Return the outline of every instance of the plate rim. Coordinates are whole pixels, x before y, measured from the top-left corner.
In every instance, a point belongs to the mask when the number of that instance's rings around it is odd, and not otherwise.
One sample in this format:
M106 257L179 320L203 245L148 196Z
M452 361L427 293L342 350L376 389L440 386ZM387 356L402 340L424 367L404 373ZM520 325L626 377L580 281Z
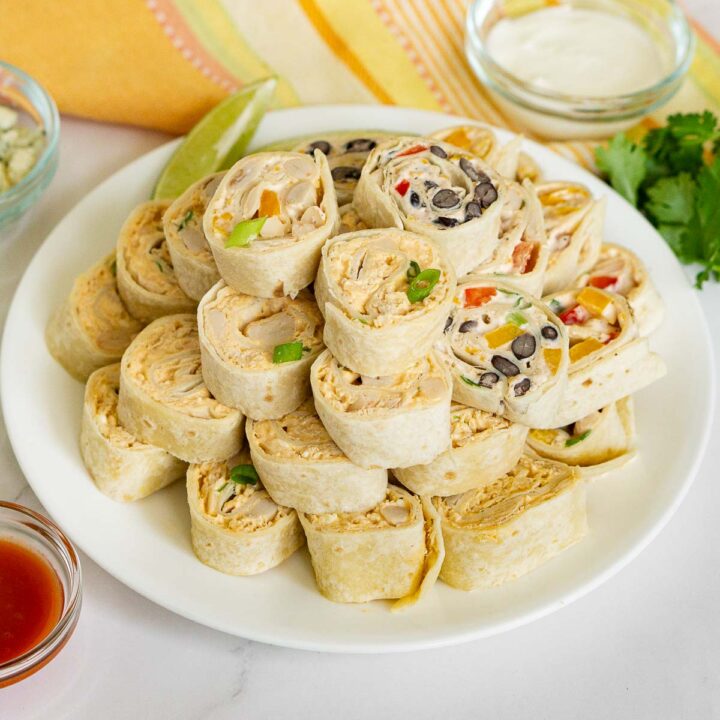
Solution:
M221 623L216 623L174 603L174 597L157 597L155 593L143 588L124 571L104 562L100 554L76 540L74 531L67 531L74 543L90 558L112 576L142 596L174 613L205 626L240 637L282 647L313 651L366 654L412 651L453 645L496 635L535 621L581 598L606 582L633 561L658 535L669 522L686 496L695 479L706 452L715 413L716 397L716 365L710 330L697 294L693 292L692 299L699 321L702 339L708 354L709 392L702 435L692 464L685 473L685 479L654 524L627 550L603 571L564 594L514 618L501 621L472 630L452 630L438 637L376 642L320 640L287 639L251 628L241 634ZM135 164L140 164L153 154L164 155L181 142L181 137L169 141L136 158L109 176L65 213L42 242L24 271L13 295L7 315L0 350L0 401L10 444L24 477L48 513L54 515L52 498L47 504L42 491L38 492L26 468L25 445L16 434L16 423L12 422L14 411L9 405L6 389L12 380L8 362L11 330L22 311L18 301L45 246L84 202ZM268 114L292 124L292 116L311 115L320 133L338 126L327 119L350 109L359 116L370 114L423 117L447 124L462 123L487 125L506 141L517 136L516 133L468 118L439 112L391 106L337 104L309 106L272 111ZM655 229L639 212L608 186L606 191L620 199L628 211L638 215L660 243L665 244ZM553 153L552 149L523 137L523 145L532 152ZM572 169L586 176L593 183L599 180L580 165ZM565 164L574 165L570 160L554 152ZM675 264L680 264L666 246Z

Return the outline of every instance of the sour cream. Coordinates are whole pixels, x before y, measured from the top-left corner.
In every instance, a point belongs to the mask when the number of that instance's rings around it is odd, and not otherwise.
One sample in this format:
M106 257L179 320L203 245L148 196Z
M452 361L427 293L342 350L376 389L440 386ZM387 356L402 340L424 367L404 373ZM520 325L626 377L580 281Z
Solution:
M606 97L635 92L653 85L664 77L668 69L668 59L651 36L643 27L627 17L603 11L569 6L545 8L516 18L504 18L492 28L487 39L487 49L493 60L515 76L541 89L584 97Z

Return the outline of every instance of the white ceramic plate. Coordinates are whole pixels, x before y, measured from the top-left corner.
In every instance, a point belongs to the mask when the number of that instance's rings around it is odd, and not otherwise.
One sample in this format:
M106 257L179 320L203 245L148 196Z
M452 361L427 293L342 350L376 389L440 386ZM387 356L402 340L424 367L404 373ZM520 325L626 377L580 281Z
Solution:
M78 444L83 387L68 376L46 351L43 335L48 316L67 294L74 277L112 248L123 219L135 204L145 200L176 143L170 143L127 165L79 203L52 232L27 269L10 309L3 341L1 387L4 413L11 442L27 479L49 513L91 558L122 582L166 608L208 626L254 640L305 649L356 652L388 652L452 644L502 632L556 610L601 584L637 555L668 520L689 487L708 439L714 397L711 347L702 312L689 283L668 247L640 215L596 178L537 144L527 143L527 148L540 163L547 177L583 181L598 195L608 195L607 240L632 247L645 261L667 307L665 323L651 343L667 361L668 377L636 395L640 456L627 467L592 484L589 496L590 533L587 539L531 575L495 590L466 593L439 583L420 604L401 613L391 613L386 602L343 606L325 600L317 591L304 549L278 568L253 578L229 577L202 565L192 554L184 484L180 483L132 506L114 503L98 492L82 465ZM290 136L338 129L375 128L426 133L460 120L440 114L378 106L305 108L271 113L265 118L255 141L255 147Z

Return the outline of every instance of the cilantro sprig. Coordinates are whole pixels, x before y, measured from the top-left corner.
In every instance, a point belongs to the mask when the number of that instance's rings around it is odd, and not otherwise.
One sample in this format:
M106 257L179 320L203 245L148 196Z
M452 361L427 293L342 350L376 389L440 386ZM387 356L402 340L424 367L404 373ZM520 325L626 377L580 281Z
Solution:
M698 289L711 277L720 280L720 129L717 118L709 111L701 113L677 114L669 117L666 125L649 131L639 144L621 133L615 136L606 147L599 147L596 152L597 164L612 186L632 204L640 209L657 228L679 259L686 264L697 263L703 266L696 279Z

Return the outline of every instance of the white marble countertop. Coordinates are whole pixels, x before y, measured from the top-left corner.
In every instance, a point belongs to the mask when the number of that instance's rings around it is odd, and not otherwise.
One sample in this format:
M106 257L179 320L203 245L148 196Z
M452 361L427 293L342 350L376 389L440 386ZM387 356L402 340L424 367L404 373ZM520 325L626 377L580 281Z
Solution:
M324 655L265 646L218 633L171 614L124 587L84 556L85 595L81 620L72 641L53 663L28 680L0 692L0 717L4 720L171 718L175 720L221 720L225 718L388 718L464 718L641 719L688 718L695 720L720 716L720 531L719 510L720 422L716 421L707 455L689 495L666 529L627 569L588 596L557 613L510 633L453 648L387 656ZM0 324L21 271L49 231L68 210L106 176L167 139L161 134L64 118L59 171L50 189L13 238L0 238ZM42 509L17 467L4 431L0 427L0 497ZM720 358L720 284L709 284L700 296L713 334L716 356ZM720 30L719 0L688 0L687 5L714 31Z

